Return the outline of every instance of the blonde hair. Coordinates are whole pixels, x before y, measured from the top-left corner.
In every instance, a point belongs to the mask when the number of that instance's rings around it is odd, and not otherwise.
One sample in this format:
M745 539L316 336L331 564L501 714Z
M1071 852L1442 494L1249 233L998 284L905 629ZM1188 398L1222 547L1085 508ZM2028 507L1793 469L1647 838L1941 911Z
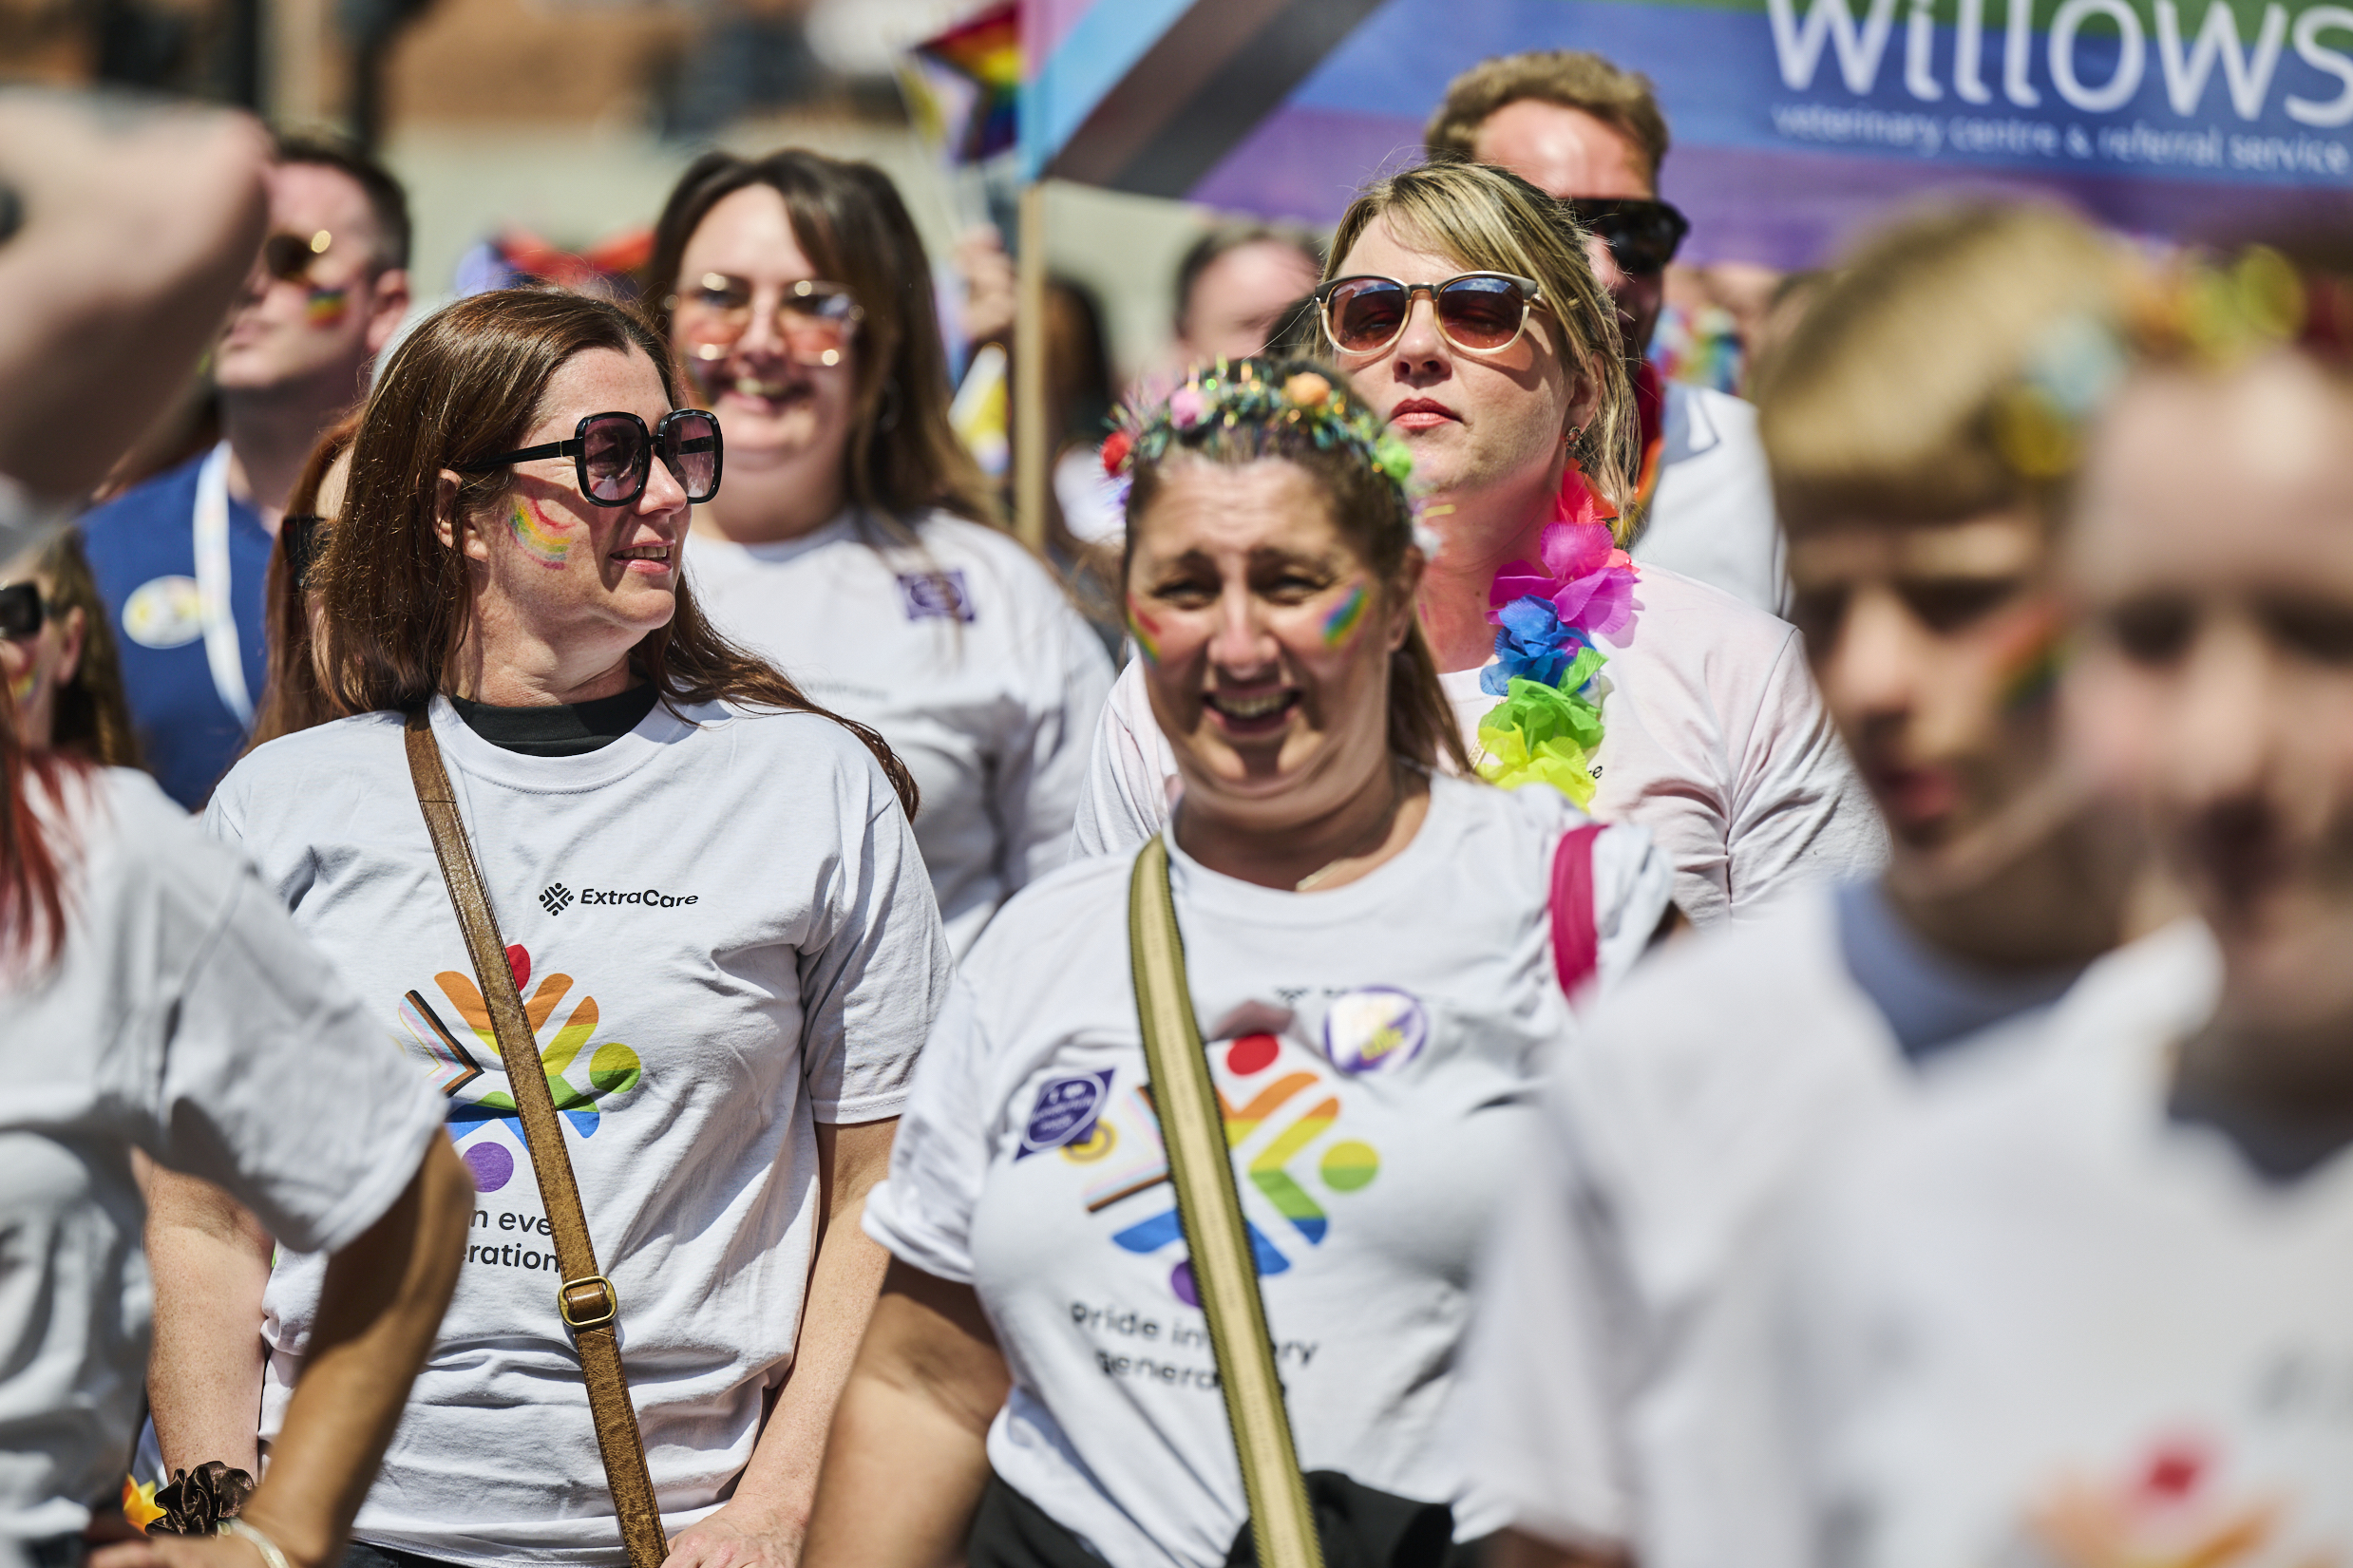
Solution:
M1648 77L1625 70L1592 52L1564 49L1528 52L1490 58L1453 79L1423 135L1432 156L1474 161L1476 137L1489 117L1513 103L1530 99L1588 113L1628 139L1642 155L1654 192L1671 137Z
M2055 516L2066 476L2030 480L2002 453L1997 424L1999 406L2040 351L2073 320L2114 321L2130 276L2128 257L2080 221L2053 207L1980 201L1920 212L1864 242L1825 288L1765 367L1755 395L1780 516L1793 526L1817 519L1954 520L2026 503Z
M1536 279L1544 301L1531 315L1530 327L1542 324L1565 365L1591 381L1596 396L1578 450L1588 483L1624 515L1633 499L1630 482L1639 429L1613 301L1592 274L1582 231L1560 203L1515 174L1488 165L1445 161L1409 169L1368 185L1350 205L1336 230L1325 269L1325 282L1337 276L1346 255L1375 219L1385 219L1401 241L1452 256L1467 270L1499 272Z

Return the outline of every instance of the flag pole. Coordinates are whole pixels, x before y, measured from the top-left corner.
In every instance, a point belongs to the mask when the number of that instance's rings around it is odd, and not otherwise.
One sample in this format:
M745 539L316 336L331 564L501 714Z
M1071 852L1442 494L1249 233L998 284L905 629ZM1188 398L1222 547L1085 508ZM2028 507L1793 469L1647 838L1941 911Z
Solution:
M1018 198L1017 308L1015 346L1013 416L1015 532L1025 544L1042 554L1046 543L1048 485L1053 442L1048 425L1046 314L1047 289L1046 185L1040 179L1024 187Z

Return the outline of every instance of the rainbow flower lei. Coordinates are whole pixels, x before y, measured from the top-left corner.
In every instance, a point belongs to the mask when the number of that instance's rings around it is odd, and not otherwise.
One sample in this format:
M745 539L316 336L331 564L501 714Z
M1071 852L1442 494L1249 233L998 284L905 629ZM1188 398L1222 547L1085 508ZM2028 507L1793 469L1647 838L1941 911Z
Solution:
M1542 565L1517 560L1501 569L1490 587L1490 622L1497 626L1496 661L1481 673L1482 690L1505 699L1481 718L1477 736L1484 754L1475 765L1481 777L1508 788L1537 781L1555 787L1582 808L1589 805L1598 788L1589 768L1603 733L1602 708L1592 685L1607 659L1592 638L1616 635L1633 624L1636 569L1598 510L1592 491L1573 472L1562 490L1561 516L1545 528L1540 546Z

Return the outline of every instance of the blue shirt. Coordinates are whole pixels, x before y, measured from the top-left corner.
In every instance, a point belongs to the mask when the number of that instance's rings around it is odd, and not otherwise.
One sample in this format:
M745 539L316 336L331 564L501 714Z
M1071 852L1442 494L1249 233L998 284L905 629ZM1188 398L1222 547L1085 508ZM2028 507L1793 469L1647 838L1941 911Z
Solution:
M81 521L85 548L116 633L128 702L144 762L168 795L187 809L197 809L239 753L246 728L220 699L208 663L197 594L193 519L199 456L89 512ZM230 601L238 634L249 695L257 703L265 677L265 575L274 540L255 509L232 497L229 505Z

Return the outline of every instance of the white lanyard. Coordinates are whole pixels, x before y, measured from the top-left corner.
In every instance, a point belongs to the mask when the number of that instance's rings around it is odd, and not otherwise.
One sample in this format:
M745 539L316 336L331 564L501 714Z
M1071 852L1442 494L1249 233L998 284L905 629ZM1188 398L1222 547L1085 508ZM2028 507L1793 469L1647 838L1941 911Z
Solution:
M241 647L230 597L231 586L227 474L230 447L224 440L207 456L198 475L193 520L194 549L202 632L208 664L221 703L248 728L255 715L245 677Z

